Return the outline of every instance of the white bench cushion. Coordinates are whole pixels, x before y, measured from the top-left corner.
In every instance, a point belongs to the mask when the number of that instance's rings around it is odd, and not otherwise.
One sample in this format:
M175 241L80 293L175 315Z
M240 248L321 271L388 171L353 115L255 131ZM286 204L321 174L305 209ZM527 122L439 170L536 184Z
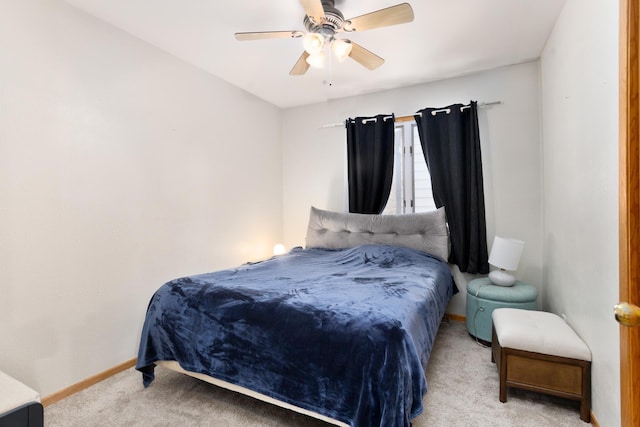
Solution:
M591 361L591 351L582 340L564 320L555 314L547 312L507 308L500 308L493 311L492 318L498 340L501 347L509 348L588 361Z
M40 402L40 397L38 393L10 376L0 371L0 416L15 409L23 406L29 403L36 402Z

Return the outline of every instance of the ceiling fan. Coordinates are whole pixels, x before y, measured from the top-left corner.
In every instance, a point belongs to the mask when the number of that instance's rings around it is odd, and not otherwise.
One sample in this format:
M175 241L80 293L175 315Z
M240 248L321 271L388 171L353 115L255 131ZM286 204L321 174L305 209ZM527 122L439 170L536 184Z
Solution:
M235 33L236 39L240 41L280 38L302 38L304 51L289 73L291 75L302 75L306 73L310 66L322 67L325 59L325 51L330 48L340 61L344 61L348 56L370 70L374 70L384 63L384 59L352 41L348 39L336 37L340 33L358 32L393 25L411 22L414 18L413 10L408 3L403 3L349 19L344 19L343 15L335 6L335 0L299 0L306 14L303 21L306 32L296 30L290 31L244 32Z

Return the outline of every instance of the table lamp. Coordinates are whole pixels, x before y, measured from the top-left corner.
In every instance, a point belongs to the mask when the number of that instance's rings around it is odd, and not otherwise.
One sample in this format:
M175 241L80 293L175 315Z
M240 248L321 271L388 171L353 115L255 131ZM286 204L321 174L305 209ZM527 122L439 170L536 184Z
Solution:
M488 262L499 269L489 272L489 279L492 284L500 286L512 286L516 280L514 276L506 270L516 271L518 267L519 262L524 246L524 242L519 240L495 236Z
M284 245L280 243L277 244L273 246L273 254L276 255L281 255L285 253L286 251L286 249Z

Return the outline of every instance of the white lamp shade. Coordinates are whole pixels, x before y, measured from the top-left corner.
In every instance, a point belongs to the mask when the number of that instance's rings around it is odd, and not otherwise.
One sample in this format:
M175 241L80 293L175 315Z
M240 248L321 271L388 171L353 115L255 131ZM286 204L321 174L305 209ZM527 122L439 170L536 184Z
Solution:
M306 62L311 66L315 68L321 68L325 65L324 64L325 55L323 51L321 51L318 53L309 55L306 59Z
M492 265L501 269L512 271L517 270L519 262L524 246L524 242L519 240L495 236L488 262Z
M331 49L336 56L339 61L342 62L348 57L352 49L352 45L350 41L339 39L334 39L331 45Z
M285 253L286 251L286 249L284 245L280 243L277 244L273 246L273 254L276 255L281 255Z
M303 47L305 51L311 55L314 55L322 52L324 46L325 38L321 34L315 33L306 33L303 38Z

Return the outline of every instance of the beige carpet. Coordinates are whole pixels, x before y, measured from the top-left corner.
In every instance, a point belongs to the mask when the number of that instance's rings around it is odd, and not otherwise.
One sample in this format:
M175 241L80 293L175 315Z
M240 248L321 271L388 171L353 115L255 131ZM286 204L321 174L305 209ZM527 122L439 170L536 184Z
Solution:
M248 427L292 426L329 427L326 423L222 389L198 380L160 368L156 369L156 379L148 389L142 387L140 374L132 368L57 403L45 408L45 427L127 426L172 426L189 427L193 426ZM491 362L489 349L479 346L467 333L463 322L450 322L441 325L427 372L429 390L424 399L425 412L413 420L412 427L451 426L570 426L583 427L588 425L580 420L577 407L574 402L510 389L507 403L498 402L498 377L495 365Z

